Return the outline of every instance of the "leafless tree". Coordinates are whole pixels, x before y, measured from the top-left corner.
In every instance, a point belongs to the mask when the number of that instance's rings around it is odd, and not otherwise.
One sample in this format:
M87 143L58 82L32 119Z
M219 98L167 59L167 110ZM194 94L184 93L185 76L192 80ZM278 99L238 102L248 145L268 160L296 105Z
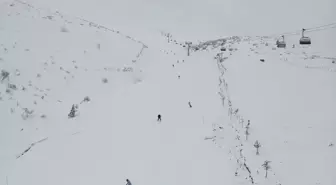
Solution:
M271 168L269 164L271 161L267 161L267 159L262 166L265 170L266 174L265 172L265 178L267 178L268 173L268 169L269 171Z
M250 136L249 130L250 129L246 128L245 132L246 138L247 141L248 139L249 134Z
M258 140L257 140L254 145L255 148L257 149L256 154L257 155L259 155L259 149L261 146L261 145Z

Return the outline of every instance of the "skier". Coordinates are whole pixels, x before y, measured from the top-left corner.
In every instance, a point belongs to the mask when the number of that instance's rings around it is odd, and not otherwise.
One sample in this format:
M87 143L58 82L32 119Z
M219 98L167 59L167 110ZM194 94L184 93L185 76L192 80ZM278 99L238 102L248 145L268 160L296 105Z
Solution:
M132 183L128 180L130 179L126 179L127 184L125 185L132 185Z
M192 108L192 106L190 102L190 100L188 103L190 108Z
M158 118L157 121L161 122L161 116L162 115L158 114Z

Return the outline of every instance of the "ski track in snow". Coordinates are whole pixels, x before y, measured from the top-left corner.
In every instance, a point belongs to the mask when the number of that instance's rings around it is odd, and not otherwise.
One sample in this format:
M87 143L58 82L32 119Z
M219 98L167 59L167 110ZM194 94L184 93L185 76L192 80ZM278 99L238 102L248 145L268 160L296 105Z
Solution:
M316 43L309 46L298 46L296 36L289 36L286 40L288 47L284 49L274 47L275 38L249 37L235 36L195 43L190 48L191 53L188 57L186 41L177 40L170 32L163 32L137 39L113 28L79 17L36 7L31 3L19 0L7 1L0 3L0 71L9 72L9 76L2 76L0 87L0 184L122 184L128 177L134 185L158 183L162 185L181 184L256 184L261 185L310 184L333 185L335 181L333 174L336 152L333 145L335 141L336 79L334 45L316 33L310 34ZM67 116L73 104L78 106L75 117L69 120ZM270 161L270 169L265 179L264 161ZM254 145L257 140L261 145L258 156ZM336 38L332 32L324 31L332 40ZM162 122L155 121L158 114L162 114Z

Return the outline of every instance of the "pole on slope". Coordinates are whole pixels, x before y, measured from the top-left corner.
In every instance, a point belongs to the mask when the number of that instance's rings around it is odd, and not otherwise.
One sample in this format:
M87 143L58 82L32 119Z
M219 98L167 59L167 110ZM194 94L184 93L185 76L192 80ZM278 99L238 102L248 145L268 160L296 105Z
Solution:
M186 42L186 44L188 47L188 51L187 55L190 56L190 47L192 43L193 42Z

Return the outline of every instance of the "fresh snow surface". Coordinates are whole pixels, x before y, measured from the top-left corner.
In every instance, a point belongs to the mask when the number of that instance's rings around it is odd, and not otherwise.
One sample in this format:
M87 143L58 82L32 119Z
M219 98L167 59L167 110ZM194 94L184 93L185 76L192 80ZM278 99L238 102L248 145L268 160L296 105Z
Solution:
M108 1L64 1L40 0L22 1L1 0L0 5L0 89L0 185L54 185L125 184L129 178L133 185L208 185L212 184L245 185L251 184L266 185L335 185L336 147L336 42L335 28L306 33L312 40L312 46L302 46L298 45L299 35L286 35L287 49L275 48L276 37L251 37L241 32L243 27L234 28L234 21L230 22L227 35L237 28L239 37L228 36L218 39L213 20L209 24L209 32L195 20L188 22L201 29L192 33L183 24L184 19L175 23L183 28L169 28L175 20L164 14L164 5L170 9L176 7L176 14L180 15L190 2L171 3L155 2L137 2L125 1L112 3ZM220 4L217 0L213 11L206 5L201 9L190 9L191 13L217 18ZM67 118L73 104L78 105L75 118ZM190 38L194 38L189 57L185 43ZM319 8L331 6L334 2L323 0ZM102 11L106 13L109 6L113 7L111 13L103 16L98 7L105 7ZM288 22L289 27L280 31L287 31L301 29ZM160 25L150 15L157 13L162 20ZM262 165L266 161L270 161L267 175ZM261 145L258 156L254 145L257 140ZM329 17L330 12L327 8L320 16ZM230 2L230 7L236 7L241 4ZM242 21L243 14L238 14L237 21ZM156 121L159 113L162 117L162 122ZM137 16L142 7L145 14ZM312 20L314 26L319 22L317 18ZM235 14L232 10L223 16ZM166 20L169 26L163 27ZM182 38L190 33L190 37Z

